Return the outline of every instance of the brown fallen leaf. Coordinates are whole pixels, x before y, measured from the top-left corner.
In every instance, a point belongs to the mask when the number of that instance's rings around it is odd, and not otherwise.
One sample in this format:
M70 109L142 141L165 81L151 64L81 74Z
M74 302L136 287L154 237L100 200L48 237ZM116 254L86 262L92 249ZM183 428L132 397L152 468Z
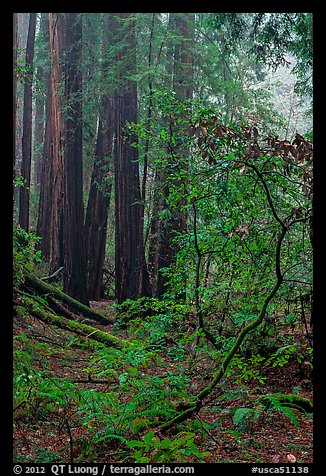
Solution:
M294 455L290 454L289 455L288 453L287 458L290 463L296 463L296 457Z
M280 459L280 455L274 455L272 458L271 462L274 463L279 463Z

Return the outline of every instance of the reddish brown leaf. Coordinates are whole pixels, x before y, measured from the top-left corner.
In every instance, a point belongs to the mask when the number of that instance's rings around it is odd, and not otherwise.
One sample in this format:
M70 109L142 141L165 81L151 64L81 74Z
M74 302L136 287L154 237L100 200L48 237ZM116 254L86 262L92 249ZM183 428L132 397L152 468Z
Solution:
M288 454L287 456L287 460L291 463L296 463L296 461L297 461L295 456L291 454Z
M211 121L206 124L209 126L213 126L217 121L218 120L216 116L212 116Z
M204 127L201 128L203 136L206 138L207 136L207 129Z

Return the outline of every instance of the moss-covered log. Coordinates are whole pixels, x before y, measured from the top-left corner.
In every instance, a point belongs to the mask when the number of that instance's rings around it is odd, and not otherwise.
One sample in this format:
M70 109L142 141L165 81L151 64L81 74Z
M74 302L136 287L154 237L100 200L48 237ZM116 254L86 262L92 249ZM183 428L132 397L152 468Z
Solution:
M31 299L24 296L24 302L28 310L28 312L47 324L54 325L62 329L68 330L84 337L85 338L90 338L111 347L121 348L129 344L128 340L124 340L88 325L83 324L73 320L69 320L61 316L56 315L42 308Z
M301 396L297 394L284 394L279 393L275 394L271 394L262 396L258 399L259 403L263 404L265 408L270 408L273 404L273 400L277 400L280 404L292 407L297 408L302 411L309 413L313 413L313 405L310 399Z
M40 279L30 274L28 274L25 279L26 284L39 291L50 294L57 298L58 300L63 302L70 307L80 313L84 316L96 321L103 325L113 324L115 322L113 320L104 316L99 312L93 310L87 306L74 299L70 296L64 293L61 289L43 281Z

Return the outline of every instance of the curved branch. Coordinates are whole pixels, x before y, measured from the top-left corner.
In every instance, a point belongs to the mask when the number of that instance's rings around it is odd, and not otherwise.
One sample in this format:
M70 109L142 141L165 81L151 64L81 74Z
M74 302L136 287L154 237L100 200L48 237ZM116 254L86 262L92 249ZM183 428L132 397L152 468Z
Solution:
M275 263L276 283L265 300L258 316L243 328L237 337L232 347L222 362L219 369L209 384L200 391L186 407L184 411L180 413L160 427L160 431L166 431L175 425L189 418L194 412L198 412L203 405L203 401L215 388L224 376L228 366L247 335L262 323L266 313L269 304L281 286L283 281L283 275L281 271L281 247L288 228L285 224L279 217L276 211L267 185L262 175L256 167L252 166L262 183L265 190L268 202L274 216L277 221L281 226L281 230L278 237L276 248Z
M199 410L203 405L203 401L214 389L224 376L228 366L247 335L261 324L265 316L268 305L272 298L273 298L283 282L283 278L280 273L279 266L280 258L279 258L281 247L286 231L284 228L281 232L278 240L276 262L277 281L270 293L265 300L262 308L257 318L252 321L242 329L231 349L224 359L218 371L210 383L198 393L193 402L189 403L189 407L172 419L162 425L160 429L161 431L165 431L173 427L176 423L180 423L190 417L194 412Z
M268 203L271 209L273 215L277 222L281 225L283 229L287 229L287 227L285 224L278 215L274 206L268 187L264 178L260 171L258 170L256 166L246 161L246 165L254 170L261 182L265 191L267 197Z

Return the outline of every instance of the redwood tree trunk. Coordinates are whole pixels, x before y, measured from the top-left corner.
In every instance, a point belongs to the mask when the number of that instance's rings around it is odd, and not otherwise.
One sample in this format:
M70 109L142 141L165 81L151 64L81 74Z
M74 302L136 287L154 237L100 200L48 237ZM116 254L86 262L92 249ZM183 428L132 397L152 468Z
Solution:
M43 28L49 45L51 65L50 71L44 71L45 80L47 87L46 116L40 190L39 208L37 228L37 233L42 239L39 246L42 252L43 259L50 262L50 274L63 265L63 197L64 193L63 150L62 142L63 126L61 103L59 96L59 84L62 79L62 70L61 63L63 35L63 17L59 14L48 13L43 19Z
M32 93L33 71L34 48L36 24L36 13L30 13L30 17L26 50L26 62L27 70L24 87L24 99L23 122L22 153L21 174L24 181L24 186L20 188L19 209L19 225L28 232L29 226L29 195L31 168L32 136Z
M17 21L17 60L21 65L25 61L27 40L28 35L29 21L29 13L16 13ZM16 100L16 161L15 166L16 172L21 169L22 153L22 145L23 123L23 103L24 99L17 95ZM19 204L19 187L16 187L14 191L14 201ZM25 52L25 55L22 53Z
M81 69L82 47L82 25L81 14L75 13L65 13L65 97L67 110L65 120L65 144L64 165L65 187L64 230L64 291L80 302L88 305L86 270L86 261L84 237L83 213L82 146L82 78Z
M112 96L105 96L102 101L100 109L99 120L95 150L95 158L88 201L85 223L85 235L87 262L87 274L89 299L98 300L102 294L102 282L106 240L107 222L110 200L112 184L111 176L113 175L112 168L113 123L112 118L113 103ZM104 18L103 41L103 74L108 65L106 59L108 43L112 44L113 34L110 22L110 14L105 13Z
M61 102L59 96L59 84L62 78L62 69L60 63L61 49L62 51L63 18L61 14L57 14L49 13L49 36L50 44L51 66L50 87L51 85L51 127L52 149L52 176L53 182L51 186L52 199L51 216L52 223L50 263L50 274L63 265L63 203L64 187L63 154L62 138L63 134L63 126L61 108Z
M129 298L134 299L151 293L146 265L144 248L143 229L141 218L141 199L139 177L138 149L130 144L136 143L136 137L129 137L126 128L126 122L137 123L137 86L135 82L126 78L126 70L131 73L135 70L136 56L135 23L130 19L131 13L120 13L115 15L128 23L118 23L117 27L119 40L123 39L125 45L119 51L116 58L118 65L118 81L119 91L115 95L115 113L116 139L114 159L115 193L115 257L116 299L120 303Z
M45 128L45 120L44 116L45 112L46 100L45 96L39 92L37 93L35 101L35 112L34 135L34 185L38 196L40 189L42 166L43 150ZM47 23L48 13L41 13L39 30L38 34L42 40L48 34ZM43 66L39 65L37 71L37 79L42 83L46 83L46 75Z
M17 73L16 69L17 55L17 27L18 29L17 20L17 14L13 12L13 173L15 178L16 149L16 119L17 97Z
M52 212L52 196L51 191L53 182L52 165L52 148L51 144L52 140L52 133L51 129L52 125L52 97L50 83L50 78L48 73L46 73L46 82L48 85L46 103L46 114L44 140L42 164L41 169L41 179L39 199L39 204L37 228L37 235L41 237L39 248L41 251L43 260L49 261L50 257L51 236L52 230L52 222L51 218Z
M42 155L42 147L44 143L44 119L45 105L45 101L44 97L39 94L36 98L35 103L35 112L34 135L34 185L37 191L39 190L41 179ZM38 68L38 77L43 79L43 73L41 68Z
M112 133L103 125L108 123L105 117L108 114L106 106L103 121L99 121L95 155L95 160L93 169L85 223L86 250L87 256L87 264L88 286L89 299L98 300L101 296L103 270L105 255L105 251L107 224L108 212L112 185L109 176L111 173L111 163L110 156L112 153Z
M161 270L172 266L175 262L179 247L173 240L175 236L176 232L181 232L185 230L187 226L187 217L185 213L171 208L168 202L168 197L170 192L166 171L157 173L156 179L155 202L155 208L152 223L150 251L152 274L152 285L156 297L161 297L168 289L168 277L164 275ZM169 49L170 62L167 67L171 80L171 88L175 91L177 99L181 101L192 98L193 92L193 62L189 47L192 45L193 37L194 16L190 15L170 13L169 26L178 37L175 45L170 44ZM175 157L185 157L188 152L183 148L181 144L177 144L174 148L173 153ZM158 214L163 209L169 209L171 218L167 218L163 221L159 219ZM168 155L168 162L172 164L172 159ZM181 161L180 166L184 166ZM175 125L173 128L177 131Z

